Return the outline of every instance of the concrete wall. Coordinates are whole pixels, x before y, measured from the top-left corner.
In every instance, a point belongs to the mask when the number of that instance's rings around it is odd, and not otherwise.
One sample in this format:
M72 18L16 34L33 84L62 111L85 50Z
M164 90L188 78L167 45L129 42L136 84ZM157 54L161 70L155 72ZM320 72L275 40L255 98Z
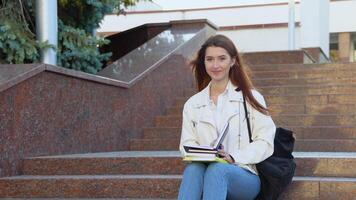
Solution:
M102 22L101 27L96 31L101 32L109 32L116 31L120 32L146 23L167 22L171 20L200 19L206 18L215 24L220 27L225 26L234 26L254 24L284 23L288 22L288 6L286 2L273 5L260 5L256 7L245 6L233 7L232 8L226 7L221 9L195 10L178 10L170 11L148 12L128 12L127 15L107 15ZM299 6L296 4L296 21L299 21Z
M331 33L342 32L356 32L356 11L355 13L356 7L356 1L354 0L349 0L345 1L334 1L330 2L330 31Z
M130 12L125 16L107 15L103 21L99 32L106 32L121 31L135 27L146 23L157 22L167 22L171 20L206 18L223 29L218 32L224 34L232 38L239 48L243 51L264 51L269 50L273 51L278 50L288 50L288 33L287 26L272 29L264 28L245 28L246 25L259 25L284 23L288 23L288 6L286 2L276 1L266 5L267 1L262 0L253 2L261 5L253 5L245 3L239 1L241 6L230 6L222 8L196 9L147 12ZM352 0L346 0L342 1L330 1L329 24L329 29L331 33L338 32L355 32L356 30L356 15L356 1ZM295 45L297 49L301 47L302 37L301 39L300 27L296 28L296 40ZM296 22L301 22L300 4L298 0L296 6L295 18ZM240 27L233 30L226 31L222 28L231 26Z
M328 21L329 13L329 6L330 8L329 0L315 0L311 1L302 1L301 4L301 39L301 48L307 48L320 47L326 55L329 55L329 19Z
M276 28L264 28L252 30L251 29L226 31L218 31L218 33L223 34L227 36L233 40L237 48L242 52L250 52L269 51L273 51L288 50L288 29L284 27L280 27ZM300 48L300 28L296 26L296 35L295 33L296 41L296 49Z

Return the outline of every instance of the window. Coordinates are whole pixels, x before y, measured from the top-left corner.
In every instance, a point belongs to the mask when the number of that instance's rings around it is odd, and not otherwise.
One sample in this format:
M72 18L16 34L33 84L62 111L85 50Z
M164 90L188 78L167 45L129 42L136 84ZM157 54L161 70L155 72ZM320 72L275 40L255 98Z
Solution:
M331 33L330 36L329 54L329 57L332 62L338 62L339 60L339 50L338 37L338 33Z
M351 34L351 51L350 60L351 62L355 62L356 60L356 33L354 32L352 33Z

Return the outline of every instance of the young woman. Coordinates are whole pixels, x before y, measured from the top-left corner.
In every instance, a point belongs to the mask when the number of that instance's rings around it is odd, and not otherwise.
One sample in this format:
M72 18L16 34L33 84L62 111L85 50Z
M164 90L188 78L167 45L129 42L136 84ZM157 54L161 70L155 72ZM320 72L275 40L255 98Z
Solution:
M229 122L229 130L223 142L223 148L217 152L225 160L230 164L214 162L210 163L198 162L191 162L185 168L178 198L180 200L224 200L228 199L237 200L253 200L258 194L260 190L260 181L255 165L272 155L273 151L274 137L276 127L268 113L263 96L255 90L242 64L236 48L231 40L222 35L215 35L208 39L202 46L198 52L197 58L192 61L193 68L199 92L193 96L185 103L183 111L183 121L180 145L180 150L184 156L186 152L182 145L212 145L224 126ZM251 125L253 142L250 144L243 103L243 96L245 97Z

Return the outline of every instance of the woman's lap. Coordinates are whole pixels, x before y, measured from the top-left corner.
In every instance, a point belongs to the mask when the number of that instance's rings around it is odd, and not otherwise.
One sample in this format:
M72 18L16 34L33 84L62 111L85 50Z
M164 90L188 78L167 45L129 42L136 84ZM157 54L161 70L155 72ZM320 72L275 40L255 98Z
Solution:
M207 164L195 162L188 164L184 172L183 177L182 185L180 190L190 190L183 192L194 193L196 199L202 191L203 189L203 199L227 199L232 199L237 200L252 199L258 194L260 187L260 181L258 176L238 166L229 164L219 163L213 163ZM193 190L200 190L198 191L191 191ZM181 193L184 191L179 191Z

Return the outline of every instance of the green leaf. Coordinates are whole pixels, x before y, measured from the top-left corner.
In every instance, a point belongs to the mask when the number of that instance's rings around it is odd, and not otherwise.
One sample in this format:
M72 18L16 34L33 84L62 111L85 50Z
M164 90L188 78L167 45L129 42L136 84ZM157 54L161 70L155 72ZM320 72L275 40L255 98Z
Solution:
M35 28L33 25L35 21L35 10L36 0L21 0L17 1L9 0L3 0L5 7L1 7L0 18L0 58L1 62L14 63L30 63L37 62L40 56L39 51L46 48L53 48L57 50L58 65L72 69L81 70L90 73L95 73L102 68L102 62L108 60L111 54L101 54L97 48L110 42L106 39L93 37L91 35L93 29L98 27L104 16L109 13L118 12L121 8L138 2L138 0L58 0L58 14L59 18L58 25L58 47L55 47L47 42L37 42L35 36ZM26 15L24 20L23 14L23 10Z

